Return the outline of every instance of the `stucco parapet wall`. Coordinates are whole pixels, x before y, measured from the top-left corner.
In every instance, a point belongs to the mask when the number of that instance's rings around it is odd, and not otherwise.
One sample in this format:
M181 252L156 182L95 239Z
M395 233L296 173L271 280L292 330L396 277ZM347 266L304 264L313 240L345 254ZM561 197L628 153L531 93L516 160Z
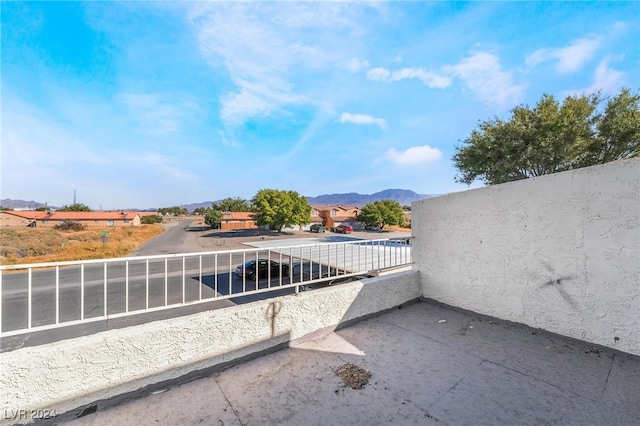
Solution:
M479 313L516 322L633 354L640 355L640 157L601 165L427 199L412 204L412 223L414 268L420 272L425 297Z
M49 409L61 414L92 403L132 392L153 384L176 380L194 371L204 370L277 347L320 330L329 330L343 323L356 320L397 306L422 296L417 273L411 271L302 292L297 295L286 296L100 333L94 335L26 348L0 354L0 381L2 388L2 407L13 410L28 410ZM1 424L10 424L8 419L0 419Z

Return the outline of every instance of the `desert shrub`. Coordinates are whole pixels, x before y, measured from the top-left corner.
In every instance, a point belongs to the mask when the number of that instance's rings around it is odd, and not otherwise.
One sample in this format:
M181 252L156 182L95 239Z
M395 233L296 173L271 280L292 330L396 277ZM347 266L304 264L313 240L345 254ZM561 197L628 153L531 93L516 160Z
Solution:
M32 257L38 256L42 256L54 253L54 252L55 251L48 247L36 246L31 246L26 249L20 249L24 252L25 252L23 256L19 256L21 257L34 256Z
M160 223L162 222L162 218L161 217L157 215L152 215L154 216L145 216L141 217L141 223L144 224L151 224Z
M55 226L54 229L65 232L75 232L84 230L87 226L83 224L75 221L65 221Z

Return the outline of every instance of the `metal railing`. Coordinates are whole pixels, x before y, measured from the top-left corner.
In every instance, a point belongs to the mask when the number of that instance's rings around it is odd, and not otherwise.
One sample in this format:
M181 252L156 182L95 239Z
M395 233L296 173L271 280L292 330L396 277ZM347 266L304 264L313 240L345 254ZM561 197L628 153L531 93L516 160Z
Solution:
M251 249L216 251L108 259L0 266L0 337L83 323L109 319L189 305L227 299L241 303L242 297L266 292L293 293L318 283L326 283L412 263L410 240L404 239L357 240L346 242L309 244L281 247L263 247ZM263 269L251 269L251 261L269 265ZM245 270L238 270L236 266L249 264Z

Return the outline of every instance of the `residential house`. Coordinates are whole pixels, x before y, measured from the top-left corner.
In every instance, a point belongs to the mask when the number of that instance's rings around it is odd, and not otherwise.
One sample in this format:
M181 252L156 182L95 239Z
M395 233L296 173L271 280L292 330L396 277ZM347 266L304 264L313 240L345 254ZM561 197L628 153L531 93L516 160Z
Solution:
M62 223L72 221L90 227L140 226L140 215L136 212L114 211L116 212L63 212L59 211L55 212L39 211L0 211L0 226L4 227L53 227Z
M222 214L221 220L221 224L220 228L223 230L240 229L248 229L257 228L257 224L253 218L253 212L226 212Z
M330 229L343 224L349 224L355 227L356 226L357 218L361 209L356 206L349 206L317 205L311 205L311 223L320 223Z

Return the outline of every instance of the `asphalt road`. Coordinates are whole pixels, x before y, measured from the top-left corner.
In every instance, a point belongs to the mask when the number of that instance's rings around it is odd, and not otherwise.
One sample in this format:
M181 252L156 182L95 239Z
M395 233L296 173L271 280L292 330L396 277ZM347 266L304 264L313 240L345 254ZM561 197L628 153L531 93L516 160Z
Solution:
M269 280L264 278L257 281L236 277L232 272L236 265L252 259L254 255L235 254L213 254L188 257L176 257L166 261L162 259L150 260L147 265L146 260L108 263L106 270L104 264L89 264L84 267L74 266L33 271L31 275L31 327L37 327L55 323L57 313L60 322L65 322L152 308L198 301L223 296L231 296L259 288L274 287L301 280L297 275L290 278L273 276ZM3 275L3 300L2 327L5 332L28 327L29 310L28 303L28 289L29 275L25 272L17 272ZM232 299L226 305L251 300L244 296L238 300ZM268 251L258 251L258 257L268 257ZM174 315L183 315L176 307ZM56 307L56 290L59 295Z
M298 259L282 258L283 263L292 264L292 279L275 277L254 281L241 279L232 274L236 265L252 260L251 256L268 257L268 251L257 249L256 253L243 255L243 253L195 255L191 257L151 260L147 264L146 260L109 263L107 267L100 263L85 266L83 270L78 266L34 271L31 276L32 305L31 310L31 327L54 324L58 315L59 322L72 321L139 310L207 299L212 301L153 312L57 328L38 332L29 332L0 339L0 352L62 339L91 334L101 331L248 302L274 296L293 293L296 289L288 288L273 292L234 297L233 295L258 288L273 287L307 280L311 276L317 277L319 269L310 270L309 265L302 265L303 274ZM191 227L191 220L168 223L164 232L141 246L131 256L164 255L204 251L196 238L203 233L202 229ZM25 328L28 324L28 274L24 272L3 273L3 291L2 328L4 332ZM56 281L58 282L59 302L56 307ZM232 296L215 300L215 296Z
M192 220L180 220L163 226L165 227L165 231L161 234L143 244L130 255L136 256L142 256L164 254L172 254L190 252L189 247L185 247L190 233L193 229L191 226Z

